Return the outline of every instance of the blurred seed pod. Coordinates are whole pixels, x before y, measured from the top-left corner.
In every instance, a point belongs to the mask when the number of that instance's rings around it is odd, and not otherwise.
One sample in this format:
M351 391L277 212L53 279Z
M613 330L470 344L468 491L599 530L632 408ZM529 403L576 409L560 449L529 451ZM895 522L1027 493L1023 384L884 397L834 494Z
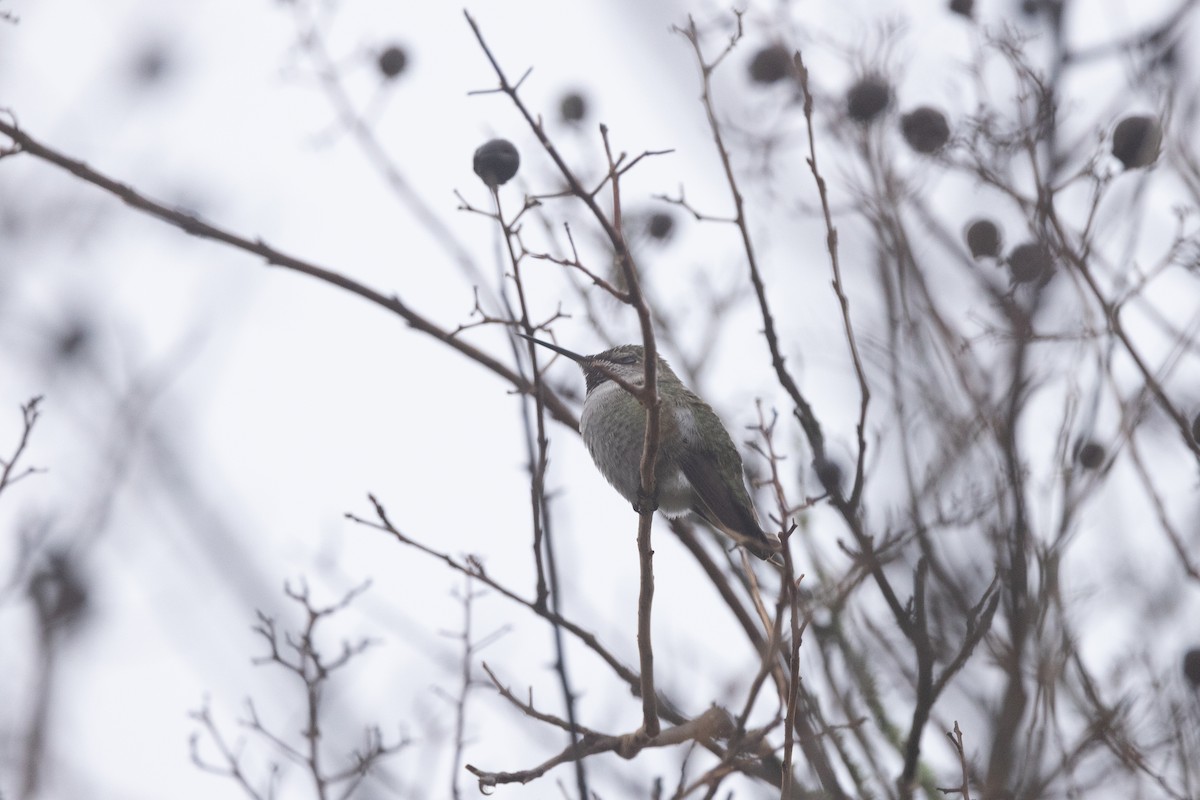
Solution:
M1090 440L1086 441L1081 441L1076 444L1075 457L1080 466L1087 470L1093 470L1101 466L1106 456L1106 452L1103 446L1093 441Z
M949 139L950 129L944 114L935 108L924 106L916 109L901 118L901 129L906 142L917 152L923 154L932 154L941 149Z
M851 86L846 95L847 113L855 121L864 124L870 123L885 111L891 102L891 87L884 79L878 76L869 76L861 79Z
M775 83L790 76L792 68L792 55L785 46L778 44L764 46L756 52L749 65L749 73L752 80L757 83L766 84Z
M564 122L570 124L579 124L588 116L588 104L585 96L577 91L572 91L565 94L560 101L559 108L560 119Z
M994 222L986 219L977 219L968 224L965 233L965 239L972 256L977 259L985 257L998 258L1001 252L1002 238L999 228Z
M76 626L84 616L89 606L89 590L74 561L63 552L56 550L49 553L44 564L31 575L27 588L28 595L33 601L42 627L47 633L67 631Z
M842 497L843 472L840 466L834 461L826 457L814 460L813 467L822 486L831 497Z
M134 84L141 88L146 88L162 83L171 77L176 65L174 54L166 42L154 40L144 44L136 54L131 66L131 77Z
M675 228L675 220L673 215L664 211L656 211L649 216L646 227L647 232L651 238L663 242L667 241L673 236Z
M398 45L393 44L381 51L377 58L377 67L384 78L390 80L396 78L406 70L408 63L408 56L406 51Z
M481 146L475 151L473 161L474 171L490 189L505 184L517 173L520 162L519 153L513 144L505 139L493 139Z
M1023 283L1035 281L1048 273L1052 265L1052 261L1049 250L1044 244L1036 242L1028 242L1018 246L1009 254L1008 263L1013 283Z
M1119 122L1114 131L1112 145L1112 153L1128 170L1148 166L1155 162L1160 154L1162 141L1162 130L1157 118L1141 115L1126 117Z

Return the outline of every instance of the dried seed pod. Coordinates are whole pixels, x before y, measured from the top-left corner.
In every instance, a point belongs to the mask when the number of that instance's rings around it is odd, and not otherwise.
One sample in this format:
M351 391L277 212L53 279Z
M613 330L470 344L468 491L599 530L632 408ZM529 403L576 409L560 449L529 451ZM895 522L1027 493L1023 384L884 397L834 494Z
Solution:
M673 235L675 222L673 215L664 211L657 211L650 216L647 222L647 231L651 238L661 241L666 241Z
M1087 470L1092 470L1098 468L1104 461L1106 454L1104 447L1093 441L1089 440L1077 443L1075 454L1076 459L1080 466Z
M588 109L586 97L581 92L573 91L563 95L559 107L560 117L565 123L576 124L581 122L586 118Z
M998 226L992 221L985 219L978 219L969 224L965 233L966 242L971 253L974 258L990 257L995 258L999 257L1001 251L1002 239Z
M161 83L170 77L176 66L175 54L166 42L160 41L150 41L144 45L136 55L132 64L132 78L134 83L142 87L147 87Z
M822 486L831 497L841 497L842 493L843 473L842 468L834 461L827 458L821 458L814 461L814 469Z
M930 154L941 149L949 139L950 129L944 114L935 108L923 106L901 117L901 130L906 141L917 153Z
M792 69L792 57L787 48L779 44L765 46L757 51L749 65L750 78L756 83L767 84L775 83L788 77Z
M1160 154L1162 139L1162 129L1157 119L1150 116L1141 115L1126 117L1119 122L1114 131L1112 145L1112 153L1128 170L1148 166L1155 162Z
M393 79L400 75L406 68L408 63L408 56L406 51L398 45L391 45L386 48L378 55L377 66L381 74L387 79Z
M1028 242L1018 246L1009 254L1008 261L1012 279L1016 283L1022 283L1034 281L1040 278L1050 270L1052 262L1049 250L1044 244L1036 242Z
M475 172L487 186L494 188L507 182L517 173L520 162L519 153L512 143L504 139L493 139L478 148L474 153L473 166Z
M848 90L846 98L848 115L857 122L865 124L872 121L885 111L891 101L891 87L883 78L876 76L869 76L861 79Z

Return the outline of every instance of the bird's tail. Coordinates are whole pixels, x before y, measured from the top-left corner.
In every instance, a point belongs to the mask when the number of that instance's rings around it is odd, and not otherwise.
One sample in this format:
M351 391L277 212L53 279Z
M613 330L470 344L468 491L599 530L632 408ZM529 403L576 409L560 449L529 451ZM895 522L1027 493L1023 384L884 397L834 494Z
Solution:
M702 497L698 496L691 510L715 528L724 533L757 557L780 566L785 565L781 554L782 546L778 537L764 532L752 507L732 505L732 511L728 516L734 516L732 520L724 520L704 502Z
M753 555L782 567L785 563L781 553L782 547L777 537L766 533L762 533L762 538L739 537L740 541Z

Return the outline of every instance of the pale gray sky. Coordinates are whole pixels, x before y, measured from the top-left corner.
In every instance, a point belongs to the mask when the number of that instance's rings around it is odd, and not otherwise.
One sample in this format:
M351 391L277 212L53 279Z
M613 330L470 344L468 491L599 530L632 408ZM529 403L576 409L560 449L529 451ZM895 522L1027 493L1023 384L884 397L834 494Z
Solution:
M382 642L341 677L349 731L368 721L420 739L386 770L413 797L443 797L450 784L450 705L431 688L453 692L458 649L460 576L342 516L372 514L365 494L375 492L404 532L450 554L478 553L492 575L532 597L528 487L517 401L503 382L358 297L161 225L44 163L23 157L0 161L0 454L19 435L17 405L37 393L46 397L28 462L47 469L0 498L0 532L49 525L51 541L81 550L95 618L66 647L52 713L44 798L238 798L234 782L200 773L188 760L189 711L207 697L230 737L248 694L281 730L299 730L294 699L273 670L248 663L263 647L249 631L256 608L294 619L280 586L303 577L328 602L368 577L375 585L341 620L335 639L366 635ZM218 225L351 276L406 303L447 329L470 320L472 284L391 192L339 121L299 41L302 15L289 2L214 0L198 5L135 0L0 0L20 24L0 24L0 105L37 139L155 198L193 209ZM575 133L557 122L557 100L567 88L583 88L621 150L674 149L638 167L624 187L631 208L653 208L652 194L685 191L694 205L725 216L730 208L698 99L698 75L685 41L668 30L692 13L708 24L726 13L720 4L518 1L470 7L510 78L534 67L522 91L575 164L594 177L602 154L594 128ZM491 201L470 167L473 149L493 135L512 139L523 155L520 179L501 190L507 209L519 205L522 186L545 192L557 184L549 162L504 96L467 96L496 82L456 4L322 1L318 25L355 101L412 186L489 276L496 272L497 234L483 217L456 211L455 189L480 208ZM884 28L898 26L883 63L900 70L899 108L933 102L954 117L974 111L974 90L963 70L979 46L979 32L934 1L761 4L746 15L747 41L716 80L719 101L735 125L767 129L786 112L786 90L753 94L743 78L753 47L774 37L801 49L831 104L859 64L880 62ZM783 333L835 447L852 452L857 408L808 174L796 153L749 198ZM636 516L595 470L576 436L551 422L551 485L566 605L630 664L636 663ZM719 645L736 627L697 587L702 573L660 526L655 617L662 684L685 704L737 692L750 677ZM677 299L679 325L695 345L704 322L690 317L698 275L720 286L740 275L739 244L730 229L679 218L677 241L643 260L657 291ZM755 421L754 399L779 400L751 305L744 307L713 353L702 391L736 434ZM492 594L474 605L479 635L515 623L483 656L504 680L557 707L550 628ZM561 737L519 716L487 687L473 695L465 760L493 770L531 766L561 748ZM570 650L582 717L607 732L632 730L640 709L587 652ZM0 648L3 754L0 795L16 798L14 756L36 663L22 648ZM1095 16L1071 23L1079 41L1101 41L1175 5L1094 2ZM523 266L537 315L586 313L553 264L533 261ZM1071 101L1097 134L1124 110L1100 89L1123 79L1120 67L1083 74ZM965 221L973 189L908 160L911 179L932 188L934 210ZM596 774L675 775L677 753L650 754L631 767L611 757L596 761ZM9 591L0 601L0 630L9 642L32 641L28 607ZM49 341L76 323L85 326L87 351L74 363L44 358ZM376 73L373 54L394 41L410 53L409 69L389 86ZM586 323L559 321L559 341L579 351L597 346ZM831 180L849 172L827 127L817 134ZM978 2L983 20L1023 24L1013 2ZM508 361L504 337L485 327L462 337ZM1143 243L1174 230L1166 194L1160 219L1148 221ZM633 315L604 303L614 331L635 339ZM514 797L551 797L566 768ZM582 389L582 378L565 361L551 369L553 380ZM855 259L854 216L840 217L846 260ZM0 538L0 565L17 563L17 537ZM808 210L800 213L780 188L799 183ZM1176 491L1194 490L1194 474L1182 473ZM804 124L781 125L797 143ZM855 313L879 313L864 296ZM530 249L544 238L530 220ZM605 798L628 788L614 777ZM387 797L380 783L362 796Z

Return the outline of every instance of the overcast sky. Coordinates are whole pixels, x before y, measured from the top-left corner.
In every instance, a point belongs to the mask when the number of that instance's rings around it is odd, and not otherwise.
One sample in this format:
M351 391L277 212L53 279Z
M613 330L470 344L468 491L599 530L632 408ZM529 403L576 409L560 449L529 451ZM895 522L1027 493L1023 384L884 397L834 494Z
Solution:
M206 699L232 739L247 695L284 731L300 730L295 692L273 668L249 663L264 650L250 629L257 609L298 621L281 587L305 579L319 602L331 602L368 578L374 583L329 632L329 644L366 635L380 642L340 678L335 728L350 735L368 722L416 740L362 796L442 796L449 791L452 706L460 644L462 577L343 515L372 516L366 493L375 493L407 535L452 554L474 553L522 595L533 597L529 494L518 400L504 382L361 298L161 224L42 162L23 157L0 161L0 455L20 437L19 403L45 395L27 462L46 470L0 495L0 566L18 564L22 535L79 556L88 614L57 660L42 798L239 798L233 781L203 774L189 762L190 711ZM473 150L494 135L512 139L524 157L519 181L500 190L509 209L519 206L523 187L544 192L558 185L550 163L506 97L468 94L496 81L458 6L438 3L330 2L214 0L197 5L136 0L0 0L17 21L0 22L0 105L33 137L151 196L396 296L447 330L472 320L472 281L394 192L339 117L303 35L314 24L353 102L417 195L488 278L497 274L498 233L485 217L460 211L455 192L482 209L492 200L470 168ZM685 190L691 203L727 216L729 204L698 99L698 74L686 42L669 30L693 12L704 25L729 19L719 4L519 1L471 6L492 49L512 79L533 67L522 92L575 165L594 177L600 168L599 120L622 151L673 150L636 168L624 190L633 209L663 208L650 195ZM716 84L738 125L774 125L788 104L786 89L752 95L743 74L755 46L775 39L804 50L818 88L833 98L866 63L896 67L901 107L933 102L952 116L971 112L963 68L979 45L979 30L934 1L765 4L746 15L747 37ZM586 620L626 663L636 664L636 516L593 468L577 435L551 422L551 475L566 609ZM850 453L856 410L816 215L772 202L782 184L811 180L794 156L795 172L764 175L753 196L771 284L786 299L779 322L835 446ZM687 687L685 701L732 693L747 665L725 661L718 642L739 635L728 615L711 615L690 590L702 576L677 542L661 533L657 546L656 636L667 688ZM738 274L738 242L727 230L678 216L673 242L643 254L658 296L676 298L686 345L704 342L696 274L717 287ZM758 399L779 400L751 306L731 311L734 335L713 346L699 387L742 442ZM550 628L492 594L473 605L477 636L511 625L482 655L507 681L557 703ZM524 718L484 687L474 695L465 760L495 770L530 766L562 747L561 737ZM40 662L23 644L0 648L1 796L17 797L23 729ZM584 716L603 731L633 730L641 709L586 652L571 650ZM1070 22L1077 44L1104 41L1175 4L1097 1L1095 17ZM535 316L587 314L551 263L526 263ZM14 583L0 595L0 630L10 644L36 641L28 605ZM1074 136L1124 110L1087 89L1120 79L1120 65L1079 78L1089 111ZM559 99L573 88L588 97L589 119L576 129L558 120ZM584 351L601 346L586 325L565 318L554 327L561 344ZM506 338L488 326L462 333L465 340L511 363ZM1005 0L977 3L982 21L1034 26ZM407 52L407 68L391 82L379 74L376 57L392 44ZM600 304L617 339L636 339L636 319L627 310ZM674 774L675 758L651 753L630 775ZM948 182L933 203L952 212L973 190ZM550 370L554 382L582 391L582 377L564 360ZM516 796L551 797L564 771ZM848 258L854 258L853 219L844 220Z

